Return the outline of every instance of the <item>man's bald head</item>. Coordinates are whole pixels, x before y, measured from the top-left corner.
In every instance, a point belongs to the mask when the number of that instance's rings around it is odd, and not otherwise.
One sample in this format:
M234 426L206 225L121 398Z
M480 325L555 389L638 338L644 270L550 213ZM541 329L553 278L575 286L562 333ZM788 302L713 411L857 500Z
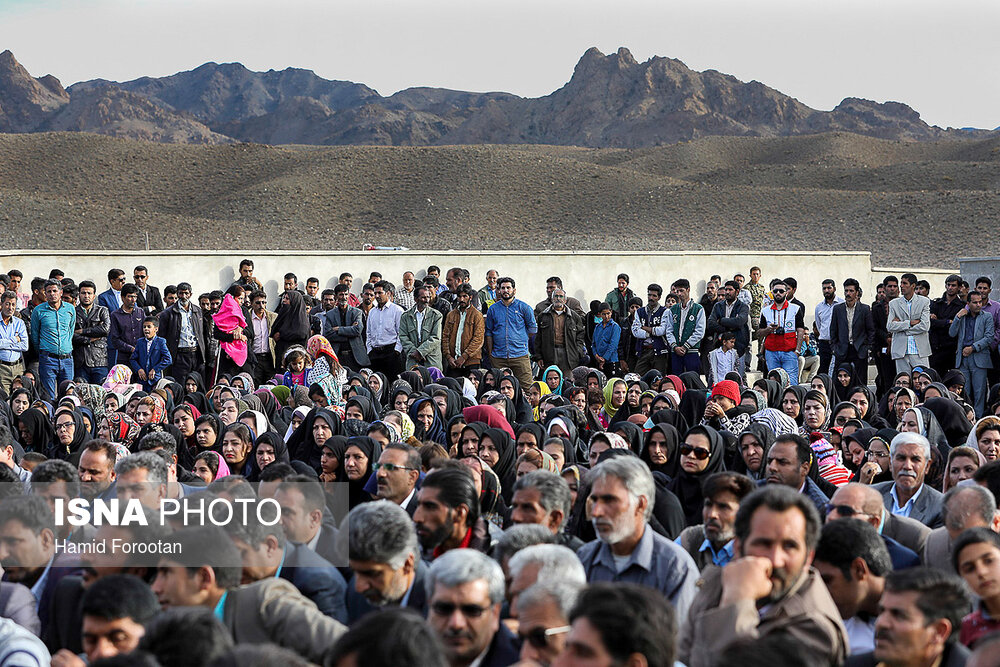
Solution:
M980 527L988 528L996 532L1000 532L1000 520L997 516L997 505L992 493L987 489L976 484L956 486L945 495L942 511L942 517L947 531L952 540L956 539L962 532L971 528Z
M881 522L883 501L880 493L868 485L857 483L850 483L838 488L831 499L830 504L832 508L827 517L827 521L843 518L854 518L866 521L871 524L877 529ZM850 508L854 513L846 512L844 508Z

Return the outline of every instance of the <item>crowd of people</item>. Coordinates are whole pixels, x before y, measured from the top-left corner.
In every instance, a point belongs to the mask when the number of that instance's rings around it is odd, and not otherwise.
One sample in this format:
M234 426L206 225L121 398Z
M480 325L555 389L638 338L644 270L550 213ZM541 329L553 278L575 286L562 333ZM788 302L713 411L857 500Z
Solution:
M491 667L510 665L870 665L935 667L1000 665L1000 358L1000 303L991 299L992 281L949 276L939 299L914 273L885 277L869 305L857 280L822 281L823 300L810 309L796 297L796 279L712 275L698 301L685 277L636 297L624 272L606 295L586 305L568 295L559 276L548 278L545 300L533 306L517 298L517 281L491 269L478 290L466 269L406 271L398 287L375 270L360 287L344 272L330 289L288 273L274 311L249 258L228 288L195 297L186 281L157 289L144 266L109 270L107 290L56 269L22 293L19 270L0 275L0 474L0 667L103 665L325 665ZM55 522L63 501L137 502L151 518L167 499L188 509L220 498L252 509L226 522L148 521L149 525ZM150 557L107 548L121 542L173 545Z

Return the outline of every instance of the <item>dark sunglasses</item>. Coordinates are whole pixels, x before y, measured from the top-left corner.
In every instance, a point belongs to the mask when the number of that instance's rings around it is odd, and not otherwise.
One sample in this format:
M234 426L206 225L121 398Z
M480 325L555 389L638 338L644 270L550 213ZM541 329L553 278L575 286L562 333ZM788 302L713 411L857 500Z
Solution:
M445 602L435 602L430 605L431 611L435 614L444 617L450 617L458 609L464 617L471 618L478 618L490 608L471 604L457 605L453 603Z
M518 636L522 642L526 642L537 649L543 649L548 648L548 638L551 636L568 632L572 628L569 626L561 626L552 628L536 628L528 633L524 633L518 632Z
M707 449L694 447L685 443L680 446L679 450L682 456L692 456L698 460L705 460L710 456L711 452Z
M774 294L783 294L787 291L784 289L773 289L772 292Z
M841 505L830 503L826 504L826 514L828 515L836 510L839 516L846 518L858 515L863 516L869 516L866 514L856 510L852 507L845 505Z

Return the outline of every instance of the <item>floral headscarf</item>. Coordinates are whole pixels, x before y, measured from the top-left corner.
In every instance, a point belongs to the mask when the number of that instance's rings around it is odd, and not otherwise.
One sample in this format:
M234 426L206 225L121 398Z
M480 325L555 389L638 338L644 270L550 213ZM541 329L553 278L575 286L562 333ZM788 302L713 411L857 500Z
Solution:
M109 372L102 386L105 390L111 391L120 394L124 394L129 391L132 387L138 387L139 385L130 383L132 372L131 368L126 365L118 364L113 367Z
M314 335L307 340L306 350L314 361L318 360L322 356L326 356L339 364L339 360L331 345L326 337L319 335Z
M110 412L103 417L108 421L111 442L121 444L128 448L132 447L141 427L132 418L121 412Z

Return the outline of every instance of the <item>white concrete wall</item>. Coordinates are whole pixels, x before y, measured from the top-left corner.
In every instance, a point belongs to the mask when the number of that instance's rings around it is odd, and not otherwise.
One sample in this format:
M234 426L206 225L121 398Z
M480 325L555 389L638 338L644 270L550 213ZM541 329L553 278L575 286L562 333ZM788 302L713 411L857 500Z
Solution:
M25 276L22 291L27 291L32 276L47 277L50 269L57 266L78 282L89 278L97 284L99 292L107 289L107 271L113 267L124 269L130 281L132 268L140 263L149 269L150 283L159 287L184 281L191 282L195 294L227 287L238 275L239 260L249 256L255 263L255 275L261 279L274 305L285 272L295 272L303 288L307 277L318 276L322 288L334 286L341 271L353 273L355 293L373 270L379 270L387 280L399 285L403 271L412 270L419 279L431 263L440 266L443 274L453 266L469 268L475 288L484 286L486 271L493 268L517 281L517 296L533 305L544 298L546 277L560 275L569 294L587 305L594 299L602 300L615 285L616 274L623 272L631 277L630 287L643 299L649 282L657 282L667 289L672 281L685 276L691 281L694 298L699 298L710 275L719 274L727 281L738 271L749 277L750 266L761 266L763 283L774 277L794 276L800 282L797 296L811 310L821 299L821 281L827 278L835 279L840 294L843 280L853 276L863 285L865 302L872 300L875 286L886 273L899 274L910 269L872 269L869 252L816 253L794 252L757 253L745 252L667 252L633 253L584 251L576 252L473 252L375 251L346 253L261 251L245 253L206 251L153 251L146 253L15 251L0 253L0 269L19 268ZM932 296L943 290L944 277L952 271L919 269L913 272L932 283Z

